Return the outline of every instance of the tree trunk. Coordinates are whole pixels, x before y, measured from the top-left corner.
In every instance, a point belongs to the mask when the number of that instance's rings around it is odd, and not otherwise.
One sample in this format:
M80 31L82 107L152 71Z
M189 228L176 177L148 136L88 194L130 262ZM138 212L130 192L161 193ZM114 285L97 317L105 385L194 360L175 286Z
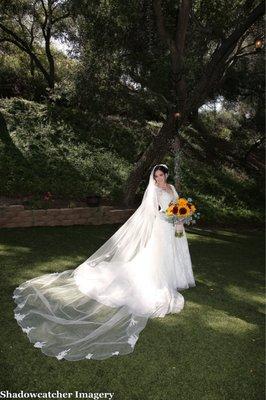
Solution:
M176 119L175 114L172 110L169 115L167 119L157 135L153 141L148 147L145 151L141 158L136 162L132 171L126 183L125 191L125 195L123 199L124 206L130 206L134 205L135 194L140 183L143 179L148 177L153 166L157 163L161 163L170 145L171 141L174 137L176 133Z

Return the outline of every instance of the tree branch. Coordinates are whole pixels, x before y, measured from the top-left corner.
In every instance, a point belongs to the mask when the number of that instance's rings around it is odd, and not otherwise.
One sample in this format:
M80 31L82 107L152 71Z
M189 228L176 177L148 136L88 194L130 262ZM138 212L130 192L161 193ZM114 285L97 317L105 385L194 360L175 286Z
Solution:
M50 82L50 78L49 74L46 70L42 63L36 55L32 50L27 42L19 37L17 34L10 29L5 26L1 23L0 24L0 28L3 31L11 37L8 41L14 44L23 51L27 53L35 63L36 65L40 70L43 74L48 83Z
M237 42L246 31L258 18L264 14L264 8L265 2L263 1L258 5L242 24L243 25L237 26L237 27L233 33L222 43L220 47L217 51L213 56L211 60L209 68L211 68L220 61L224 61L222 60L227 56L228 52L232 50L235 46Z
M192 0L182 0L180 8L178 15L178 21L177 25L175 41L178 54L180 58L183 58L184 51L185 47L185 43L187 31L189 21L189 17L191 9L192 4Z
M45 40L46 42L46 38L47 32L46 32L48 17L48 12L46 8L43 0L40 0L42 5L42 9L43 7L45 17L43 22L40 21L40 23L41 29Z
M71 14L69 12L67 13L66 13L62 15L61 16L51 20L52 25L58 22L59 21L67 18L70 17Z
M191 7L191 12L190 12L192 20L194 21L196 25L203 34L208 35L212 34L213 32L212 30L202 25L198 18L197 17L193 9Z
M153 2L153 6L156 18L157 25L158 31L163 42L165 42L165 43L169 49L171 49L174 43L166 29L165 26L164 18L161 5L161 0L154 0Z
M264 9L265 1L263 1L254 9L242 24L240 23L228 38L225 39L221 44L214 52L210 60L205 69L205 72L200 79L199 83L191 94L190 99L190 107L194 109L201 105L204 98L205 98L206 94L211 86L217 84L216 82L223 76L226 66L226 62L227 58L234 49L238 41L245 32L253 25L256 20L264 14Z

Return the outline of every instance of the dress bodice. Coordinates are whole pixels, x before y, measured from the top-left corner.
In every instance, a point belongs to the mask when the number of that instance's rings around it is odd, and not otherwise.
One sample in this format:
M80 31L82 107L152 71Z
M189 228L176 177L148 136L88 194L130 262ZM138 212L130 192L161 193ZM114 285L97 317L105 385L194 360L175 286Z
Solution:
M166 210L170 202L171 201L175 200L177 196L177 194L175 191L173 186L171 185L172 190L172 194L170 193L166 190L158 187L156 188L157 194L158 203L160 207L160 210Z

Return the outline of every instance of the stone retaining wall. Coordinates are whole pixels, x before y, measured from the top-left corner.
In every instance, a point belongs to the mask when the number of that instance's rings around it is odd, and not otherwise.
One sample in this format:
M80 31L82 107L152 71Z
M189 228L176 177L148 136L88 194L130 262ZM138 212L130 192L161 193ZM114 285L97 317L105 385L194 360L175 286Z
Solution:
M23 205L14 205L6 207L0 207L0 228L43 226L55 226L78 225L96 225L121 223L125 222L133 213L136 209L116 209L111 206L89 207L72 208L52 209L26 210Z

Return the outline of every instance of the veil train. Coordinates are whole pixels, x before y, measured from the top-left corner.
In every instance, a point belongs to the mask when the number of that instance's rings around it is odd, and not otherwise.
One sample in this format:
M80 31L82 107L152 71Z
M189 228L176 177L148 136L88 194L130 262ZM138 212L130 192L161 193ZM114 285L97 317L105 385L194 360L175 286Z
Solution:
M155 182L153 178L154 166L150 174L149 182L140 205L127 221L95 252L85 261L75 269L43 275L24 282L14 290L13 297L16 304L14 315L17 322L30 341L46 355L55 357L59 360L63 359L74 361L85 359L95 359L100 360L133 352L140 333L146 326L148 319L165 315L165 311L162 307L164 294L162 289L161 298L149 285L149 276L144 273L145 252L148 247L155 220L159 213Z

